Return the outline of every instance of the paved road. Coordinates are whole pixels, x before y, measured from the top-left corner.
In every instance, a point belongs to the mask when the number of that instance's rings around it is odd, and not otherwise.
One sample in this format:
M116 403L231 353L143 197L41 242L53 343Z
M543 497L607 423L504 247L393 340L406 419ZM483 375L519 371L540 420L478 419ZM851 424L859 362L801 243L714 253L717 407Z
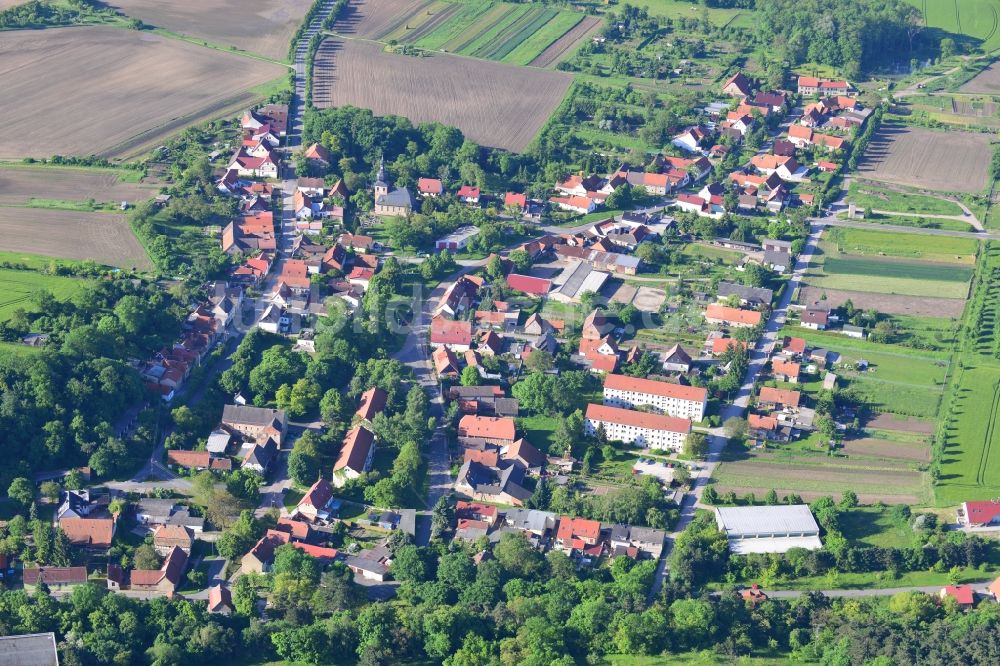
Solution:
M778 305L772 310L762 335L750 355L750 361L742 383L732 403L723 408L721 415L722 422L733 416L742 417L748 407L756 379L766 363L779 331L785 322L792 296L798 287L807 270L812 255L824 229L823 225L814 223L801 253L797 258L795 266ZM667 573L666 562L670 547L679 535L688 526L695 514L695 509L701 505L702 494L719 462L727 441L722 428L709 429L709 452L706 460L692 476L693 491L685 495L681 507L681 516L673 532L668 535L668 542L649 593L650 602L659 593Z
M458 278L485 265L486 259L468 262L438 285L425 300L420 294L415 295L414 305L415 317L402 347L392 358L403 363L411 369L417 382L430 396L429 412L438 422L425 451L428 461L428 487L427 507L432 508L440 498L451 491L452 485L446 435L446 426L442 418L444 414L444 401L440 385L435 376L431 362L428 335L433 312L444 293Z
M935 595L939 593L943 586L938 585L934 586L919 586L884 588L818 590L821 594L833 598L858 598L880 596L890 596L904 592L921 592ZM807 591L793 591L789 590L769 591L765 593L771 598L785 599L798 597L808 593ZM971 584L975 589L985 593L987 580Z

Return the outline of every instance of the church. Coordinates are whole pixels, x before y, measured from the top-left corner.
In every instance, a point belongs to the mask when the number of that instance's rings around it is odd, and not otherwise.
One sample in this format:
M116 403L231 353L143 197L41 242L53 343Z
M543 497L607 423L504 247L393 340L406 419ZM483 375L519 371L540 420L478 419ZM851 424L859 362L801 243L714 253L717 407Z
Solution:
M376 181L373 186L374 202L374 213L379 216L397 216L404 217L409 215L413 209L414 201L412 195L406 187L393 189L387 179L384 167L384 160L380 159L380 165Z

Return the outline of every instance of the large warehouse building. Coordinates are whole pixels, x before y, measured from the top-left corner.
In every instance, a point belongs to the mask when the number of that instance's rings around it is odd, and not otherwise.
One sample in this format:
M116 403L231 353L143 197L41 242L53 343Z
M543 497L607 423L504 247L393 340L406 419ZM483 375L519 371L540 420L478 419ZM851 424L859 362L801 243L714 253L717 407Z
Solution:
M727 536L731 552L735 554L758 553L784 553L792 548L819 549L822 545L819 535L819 528L807 505L788 505L715 508L717 525Z

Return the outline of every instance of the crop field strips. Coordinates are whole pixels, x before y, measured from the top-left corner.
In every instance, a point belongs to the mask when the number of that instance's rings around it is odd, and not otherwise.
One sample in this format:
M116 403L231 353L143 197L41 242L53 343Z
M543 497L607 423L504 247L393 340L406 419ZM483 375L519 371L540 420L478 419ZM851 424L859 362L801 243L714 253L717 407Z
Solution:
M818 257L811 265L805 281L809 285L823 288L918 296L965 299L968 294L968 281L971 276L971 268L941 264L926 264L885 259L866 258L843 255L839 257Z
M461 10L463 5L444 2L436 2L416 13L410 16L402 26L383 37L384 41L390 42L394 41L412 44L431 33Z
M536 33L559 13L555 10L551 9L534 8L520 17L497 35L495 41L480 48L473 52L474 56L498 60L502 60L512 51L530 36Z
M898 261L882 261L875 259L870 259L850 257L844 258L830 258L826 259L824 263L824 270L829 273L854 274L867 275L878 278L887 277L917 280L935 280L966 283L972 278L973 268Z
M472 34L455 51L465 55L473 55L484 49L488 49L498 41L500 34L523 17L532 12L533 8L523 5L516 5L512 7L508 5L499 5L505 11L495 23L482 25L478 31Z
M498 16L502 14L502 8L488 2L478 4L468 4L454 5L459 8L449 15L447 20L435 27L433 31L417 36L410 35L410 43L420 48L432 50L452 50L447 48L453 40L464 38L464 32L486 14L495 12Z
M985 365L978 367L967 367L959 371L954 402L950 409L942 461L941 486L938 493L940 500L959 501L966 499L989 499L1000 494L1000 417L1000 368Z
M977 239L937 236L918 233L902 233L885 231L849 228L831 228L825 235L825 240L820 244L825 253L830 253L831 246L838 252L851 255L869 255L888 256L947 263L974 264L979 243Z
M576 27L583 19L585 15L569 12L559 12L539 30L531 34L505 56L504 61L512 64L525 65L531 63L551 45Z

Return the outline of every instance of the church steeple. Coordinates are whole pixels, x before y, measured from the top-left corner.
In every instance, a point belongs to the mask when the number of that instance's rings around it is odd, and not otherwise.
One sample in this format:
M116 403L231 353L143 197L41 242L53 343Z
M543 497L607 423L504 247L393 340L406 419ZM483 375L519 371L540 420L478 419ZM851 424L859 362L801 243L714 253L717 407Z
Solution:
M384 157L380 155L380 162L376 180L373 187L374 200L377 204L381 197L388 194L389 186L386 177L384 166Z

